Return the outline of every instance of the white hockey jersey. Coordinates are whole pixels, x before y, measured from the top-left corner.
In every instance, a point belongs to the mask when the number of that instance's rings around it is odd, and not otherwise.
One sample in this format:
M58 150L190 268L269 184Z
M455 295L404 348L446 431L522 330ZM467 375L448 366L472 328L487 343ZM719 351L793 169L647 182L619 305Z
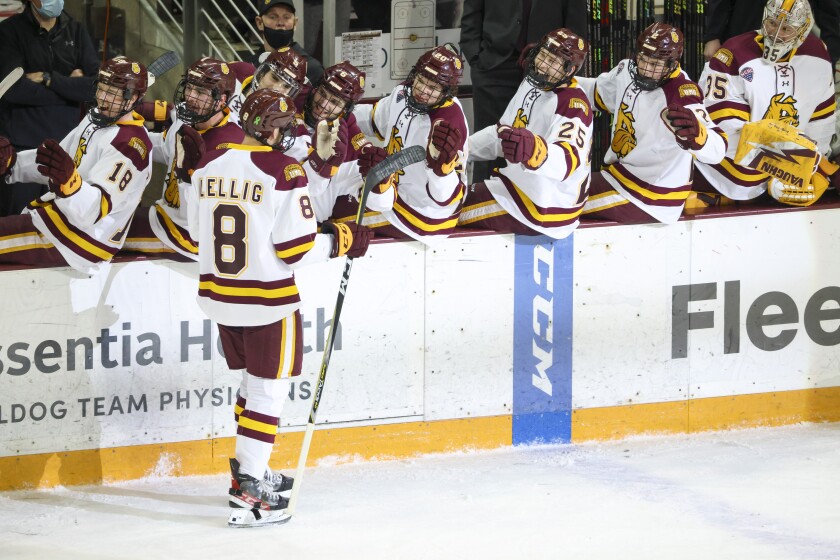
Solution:
M299 162L266 146L248 146L241 144L229 144L226 149L208 152L192 176L192 187L186 193L190 232L199 245L199 282L198 303L207 316L220 324L230 326L253 326L271 324L291 315L301 304L292 269L308 263L326 260L332 249L332 235L316 234L316 221L305 173Z
M123 245L131 218L151 177L151 157L152 143L144 126L142 117L134 112L131 121L105 127L98 127L86 116L59 144L73 158L83 184L77 192L66 198L56 197L50 192L32 202L24 211L31 214L35 226L60 252L69 265L82 273L92 273L116 254ZM37 171L36 149L20 152L8 182L30 182L47 184L47 178Z
M163 244L181 254L194 260L198 260L198 250L196 242L189 236L187 211L182 199L184 190L190 188L190 184L180 182L174 171L175 163L175 147L178 131L184 123L176 118L170 128L163 134L151 135L155 146L155 161L164 163L168 169L163 189L163 196L148 209L150 226L156 236ZM244 133L238 125L231 121L229 111L225 110L225 117L212 128L197 131L202 135L207 151L222 149L227 143L240 143L244 137Z
M494 171L491 177L485 181L486 186L501 207L520 222L541 233L557 239L568 236L577 226L587 196L590 176L590 160L593 114L585 93L574 80L567 86L548 91L539 90L523 80L498 123L516 128L525 128L546 141L547 157L538 168L532 169L523 164L511 164ZM495 124L472 135L469 140L469 156L480 161L492 160L503 155ZM482 208L469 211L479 217Z
M698 165L698 169L719 192L732 199L743 200L756 198L766 191L769 175L734 163L733 159L739 143L741 130L745 123L765 119L781 121L796 127L817 143L818 150L824 154L828 153L835 127L836 107L832 65L824 42L810 34L801 46L780 62L770 63L762 59L763 37L754 31L730 38L706 65L700 80L705 92L705 103L710 116L730 137L725 159L716 165Z
M452 98L441 107L432 110L427 114L416 114L406 107L404 85L398 85L391 93L373 105L357 105L354 112L362 131L369 136L374 135L382 141L387 138L386 150L389 155L400 151L403 147L415 145L427 147L432 123L440 118L461 130L463 144L458 153L459 162L450 173L443 177L436 175L424 161L413 164L398 172L395 183L397 190L391 189L375 201L382 210L382 217L405 234L428 245L443 239L451 233L456 226L466 190L466 162L469 154L467 144L469 132L461 104L457 98ZM382 221L378 216L372 216L372 221ZM368 208L374 208L371 201Z
M602 175L622 196L660 222L670 224L679 219L692 186L693 160L717 163L723 158L727 145L726 138L710 119L705 109L699 87L678 67L663 86L652 91L644 91L634 85L629 69L629 60L622 60L616 67L594 79L581 78L581 83L587 90L597 109L613 114L610 150L606 152ZM663 113L670 104L676 104L692 109L707 131L707 140L700 150L684 150L677 144L674 134L665 123ZM584 209L598 209L599 200L592 197Z

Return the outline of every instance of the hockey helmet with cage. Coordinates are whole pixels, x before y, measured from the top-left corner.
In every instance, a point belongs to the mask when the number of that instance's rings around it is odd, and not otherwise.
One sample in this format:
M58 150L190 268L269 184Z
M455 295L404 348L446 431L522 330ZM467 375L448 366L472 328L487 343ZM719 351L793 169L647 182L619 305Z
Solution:
M811 8L807 0L769 0L764 9L761 31L764 46L762 57L767 61L773 63L778 61L794 49L800 46L810 31L813 25L813 18Z
M110 125L126 114L132 111L135 105L140 101L147 91L149 80L147 69L143 64L131 60L122 55L106 61L100 69L97 77L94 102L89 112L89 118L96 125L101 127ZM136 95L137 99L131 99Z
M252 90L267 86L261 84L266 75L272 74L274 84L285 84L288 89L285 94L293 98L299 93L305 83L308 64L307 59L289 47L285 47L269 54L256 70L252 84Z
M311 127L315 127L318 121L323 120L331 121L351 112L354 106L363 97L365 85L365 74L348 61L344 61L327 68L317 86L308 96L304 113L306 122ZM343 106L336 101L343 101Z
M424 114L430 110L441 106L457 94L457 89L463 75L463 60L455 45L448 43L423 53L419 58L406 79L404 92L408 108L416 113Z
M532 86L545 90L550 90L570 82L577 72L582 68L589 51L589 45L585 40L568 29L560 28L546 34L541 40L539 44L528 53L526 72L526 78Z
M203 57L191 65L176 88L175 97L176 110L178 118L189 124L194 125L205 122L222 109L235 92L236 86L236 78L232 70L227 63L208 57Z
M249 95L245 100L240 112L240 124L246 134L255 138L262 143L282 151L287 151L294 141L295 115L295 108L293 100L284 94L268 89L261 89ZM275 129L281 132L273 143L272 139Z
M635 85L642 90L651 91L663 85L677 68L683 52L684 44L683 34L678 28L664 23L656 23L650 24L639 36L636 43L636 52L629 65L628 69Z

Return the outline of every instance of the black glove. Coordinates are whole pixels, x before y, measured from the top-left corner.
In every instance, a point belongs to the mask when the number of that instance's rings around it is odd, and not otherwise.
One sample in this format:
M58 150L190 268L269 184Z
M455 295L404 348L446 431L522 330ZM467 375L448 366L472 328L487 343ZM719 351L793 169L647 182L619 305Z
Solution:
M349 257L354 258L364 256L370 243L373 233L371 229L363 225L359 225L354 222L339 223L335 222L323 222L320 230L324 233L332 234L334 239L331 255L332 258L339 257L346 254Z
M36 156L37 169L40 173L48 178L48 186L50 191L61 197L67 197L76 193L81 186L82 182L73 160L55 140L48 139L37 149Z

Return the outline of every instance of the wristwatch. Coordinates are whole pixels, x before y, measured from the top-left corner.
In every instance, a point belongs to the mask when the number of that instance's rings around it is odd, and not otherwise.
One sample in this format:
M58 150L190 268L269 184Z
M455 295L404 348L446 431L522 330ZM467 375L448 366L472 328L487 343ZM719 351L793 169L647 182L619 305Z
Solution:
M43 79L42 83L47 87L49 88L51 83L51 73L46 73L46 71L43 75Z

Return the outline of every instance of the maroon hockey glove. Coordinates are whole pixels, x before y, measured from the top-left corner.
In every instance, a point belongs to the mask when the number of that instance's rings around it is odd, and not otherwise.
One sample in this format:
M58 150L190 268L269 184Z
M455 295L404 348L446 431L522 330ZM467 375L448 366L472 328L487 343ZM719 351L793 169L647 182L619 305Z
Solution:
M1 177L7 174L15 164L16 160L16 151L6 137L0 136L0 177Z
M667 126L671 129L675 136L676 141L684 150L699 150L705 145L707 138L707 131L705 126L699 122L695 113L690 109L676 104L672 104L668 106L664 117Z
M497 134L501 141L503 153L506 160L512 163L521 163L528 168L533 170L541 166L547 157L547 148L543 139L524 128L512 128L508 126L503 126L498 129Z
M372 168L387 157L387 152L382 148L369 143L362 146L358 159L359 170L362 177L366 177Z
M334 235L333 248L330 256L333 258L345 255L354 258L364 256L370 243L373 233L371 229L365 226L356 224L355 222L340 223L334 222L323 222L321 225L321 232Z
M57 142L48 138L37 150L36 155L37 170L48 179L48 186L50 191L61 197L68 197L78 191L82 183L80 177L72 159Z
M348 148L348 128L344 119L339 119L330 124L323 120L317 124L312 138L313 150L309 156L309 160L316 173L322 177L329 178L335 175L340 164L344 162Z
M451 173L457 163L458 153L463 141L461 131L442 119L438 119L432 124L426 156L426 162L429 168L437 175L442 177Z
M189 183L193 172L201 159L205 153L205 146L203 138L200 133L188 125L184 124L178 129L176 141L177 146L176 153L176 162L174 167L174 171L176 175L181 182Z
M156 100L152 102L139 102L133 110L143 117L148 128L154 132L161 132L171 126L172 122L170 114L171 106L164 100Z

